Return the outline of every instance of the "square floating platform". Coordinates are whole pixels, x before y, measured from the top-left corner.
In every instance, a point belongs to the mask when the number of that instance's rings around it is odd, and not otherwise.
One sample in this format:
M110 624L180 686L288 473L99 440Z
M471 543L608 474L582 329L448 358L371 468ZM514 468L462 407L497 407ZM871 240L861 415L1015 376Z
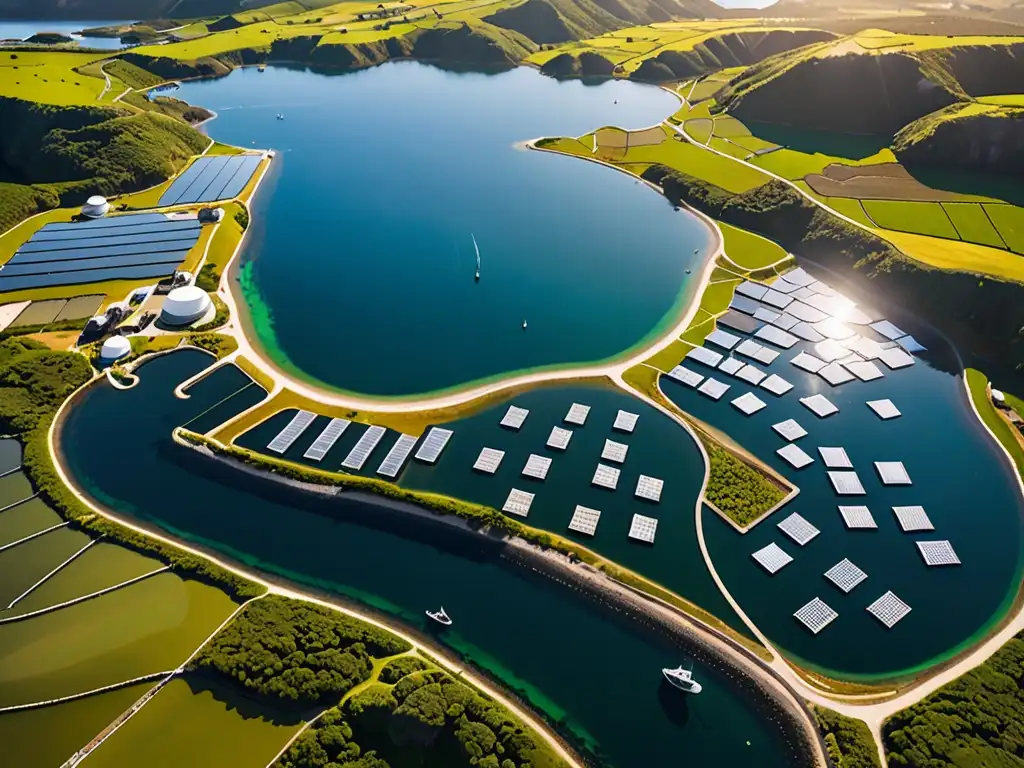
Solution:
M771 322L772 325L785 331L789 331L797 326L801 321L788 312L783 312L777 319Z
M766 307L758 307L753 314L754 318L761 321L774 324L774 323L781 315L781 313L770 309Z
M592 479L592 485L595 485L612 490L616 490L620 474L620 469L599 463Z
M664 480L641 474L638 479L634 496L656 502L660 502L660 498L664 484Z
M912 485L911 479L902 462L894 461L875 461L874 465L884 485Z
M768 365L772 364L780 355L781 353L775 350L764 347L763 346L762 349L753 356L755 360L763 364Z
M927 566L937 566L960 565L961 562L948 540L941 540L937 541L920 541L916 542L920 553Z
M792 384L776 374L771 374L765 380L761 382L760 386L766 390L777 396L782 396L793 388Z
M552 458L533 454L531 454L528 459L521 473L524 476L534 478L540 480L545 480L552 463Z
M828 339L814 345L814 351L815 355L827 363L833 362L849 354L849 350L843 345L836 340Z
M747 365L737 358L731 357L727 357L718 367L719 370L728 375L735 375Z
M751 339L744 339L733 351L737 354L745 356L754 360L756 354L766 348Z
M884 374L875 363L868 361L863 361L859 360L854 362L844 362L845 367L859 379L863 381L870 381L882 378Z
M852 469L853 465L844 448L840 447L819 447L818 450L826 467L830 469Z
M774 574L793 561L792 557L773 542L765 547L752 553L752 557L767 571L771 574Z
M839 411L838 407L836 406L824 396L820 394L816 394L808 397L800 398L800 402L820 418L825 418Z
M757 330L762 324L750 315L742 313L736 310L729 309L723 315L716 317L716 323L721 326L745 333L751 333Z
M805 436L807 432L800 424L793 419L789 419L782 422L774 424L772 427L776 432L789 441L793 441Z
M916 353L926 351L927 348L919 342L913 337L913 336L907 335L895 340L897 344L909 353Z
M881 335L893 341L907 334L905 332L887 320L881 320L870 324L870 327Z
M675 380L689 387L696 387L704 380L704 376L681 365L677 365L666 375Z
M788 537L801 546L805 545L818 536L820 532L817 528L798 513L793 513L777 524L777 527L785 533Z
M897 347L880 350L878 357L883 363L891 369L898 369L910 366L914 364L914 358L901 348Z
M423 442L415 453L414 458L420 461L432 464L436 461L452 436L454 431L438 427L432 427L427 434Z
M634 514L632 520L628 536L633 539L652 544L654 543L658 523L657 519L639 514Z
M706 348L702 346L691 348L686 354L686 358L702 363L711 367L715 367L724 359L722 354Z
M496 449L485 447L481 451L472 469L489 474L494 474L499 467L506 452Z
M595 534L601 514L601 512L578 504L575 509L574 514L569 524L569 529L591 536Z
M911 611L910 607L900 599L891 591L888 591L868 606L866 610L873 615L887 627L891 628Z
M760 303L746 296L735 294L731 300L729 306L730 309L734 309L747 314L754 315L755 311L762 306Z
M502 419L499 425L516 430L520 429L529 414L530 410L511 405Z
M845 558L825 572L824 576L832 582L845 593L848 593L867 578L867 574L848 559Z
M800 266L784 274L783 278L787 281L795 285L802 286L808 286L818 282Z
M790 282L782 278L781 278L771 283L770 288L780 293L787 294L791 294L801 289L802 286Z
M854 380L855 376L837 362L831 362L818 371L818 375L827 381L830 385L835 386Z
M755 300L760 301L769 289L766 285L748 280L736 285L735 292Z
M590 406L577 403L573 403L563 420L568 423L581 426L584 425L591 409Z
M556 426L552 429L546 444L549 447L564 451L568 446L573 433L569 430Z
M796 611L793 616L807 627L813 634L817 634L838 617L838 613L820 599L816 597Z
M629 446L606 438L601 455L602 459L622 464L626 459Z
M789 362L795 366L812 374L816 373L827 364L818 358L805 352L801 352Z
M901 416L901 413L891 400L886 399L870 401L866 403L882 420L887 420Z
M791 443L779 449L775 452L797 470L813 463L814 459L797 445Z
M713 378L709 377L698 389L698 391L714 400L719 400L729 390L730 386Z
M527 517L535 495L532 493L513 488L503 506L502 511L511 514L522 517Z
M766 378L767 374L762 370L751 364L747 364L740 370L736 373L736 377L755 386L759 384Z
M790 332L801 339L814 343L824 341L825 337L814 329L813 325L803 321L799 321L791 327Z
M619 431L629 433L633 432L637 423L639 416L638 414L633 413L622 410L618 410L616 418L613 424L613 429Z
M930 531L935 529L923 506L916 505L914 506L894 506L892 509L897 518L902 530L906 532Z
M848 529L877 529L877 524L867 506L840 506L839 511Z
M866 492L858 475L855 471L828 471L828 477L838 495L865 495Z
M827 319L829 315L822 311L802 301L795 301L786 308L787 313L801 321L808 323L815 323Z
M769 289L761 299L763 303L778 309L784 309L793 302L793 298L787 294L777 291L770 287Z
M766 403L752 393L748 392L732 400L731 404L747 416L751 415L766 407Z
M735 335L721 329L717 328L706 335L705 341L714 344L727 350L731 350L734 347L741 341L741 337Z
M788 349L795 345L800 339L788 332L774 326L764 326L755 333L755 337L761 339L781 348Z

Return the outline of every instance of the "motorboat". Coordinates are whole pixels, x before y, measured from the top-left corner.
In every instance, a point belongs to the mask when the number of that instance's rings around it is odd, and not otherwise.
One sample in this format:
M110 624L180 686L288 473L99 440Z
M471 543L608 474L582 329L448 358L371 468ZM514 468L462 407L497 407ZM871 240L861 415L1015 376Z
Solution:
M525 330L527 329L527 322L524 318L524 320L522 324L522 329Z
M666 668L662 670L664 678L674 687L691 694L698 694L702 691L702 686L692 678L692 671L681 666L674 669Z
M431 611L429 610L425 611L426 616L444 626L451 626L453 622L442 606L439 611Z
M279 120L284 120L284 116L281 112L276 115L276 119Z
M475 280L478 281L480 280L480 267L481 269L480 253L478 245L474 235L471 232L471 237L473 241L474 246L476 255L476 267Z

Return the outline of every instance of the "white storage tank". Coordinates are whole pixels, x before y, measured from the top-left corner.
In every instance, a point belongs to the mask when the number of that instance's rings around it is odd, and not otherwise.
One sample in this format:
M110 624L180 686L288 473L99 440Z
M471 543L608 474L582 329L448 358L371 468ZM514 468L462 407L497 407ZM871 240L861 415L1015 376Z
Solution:
M101 350L101 358L110 361L118 360L131 352L131 345L128 339L122 336L112 336L104 341Z
M95 195L88 199L82 210L83 215L90 218L101 218L107 214L110 206L107 200L103 196Z
M167 325L176 326L186 325L201 318L208 312L212 303L208 293L193 285L173 289L167 296L164 302L161 314L161 321Z

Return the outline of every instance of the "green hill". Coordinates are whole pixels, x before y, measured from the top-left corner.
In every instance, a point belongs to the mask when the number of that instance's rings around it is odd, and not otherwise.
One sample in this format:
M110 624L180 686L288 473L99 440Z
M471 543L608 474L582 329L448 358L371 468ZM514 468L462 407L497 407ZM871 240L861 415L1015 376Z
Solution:
M1018 175L1024 173L1024 108L967 102L956 104L913 122L897 133L893 143L893 151L902 163L911 167L949 168Z
M526 0L526 2L503 9L484 19L493 25L517 31L539 44L552 44L596 36L622 26L622 21L590 0Z

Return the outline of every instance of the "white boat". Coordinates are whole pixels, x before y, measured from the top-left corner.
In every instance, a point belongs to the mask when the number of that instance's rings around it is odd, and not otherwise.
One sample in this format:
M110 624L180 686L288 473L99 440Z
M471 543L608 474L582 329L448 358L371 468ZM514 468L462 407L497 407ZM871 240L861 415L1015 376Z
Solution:
M425 614L431 619L445 626L451 626L453 622L442 606L439 611L425 611Z
M664 668L662 671L665 678L671 685L685 692L694 694L698 694L702 691L702 686L692 678L692 670L680 667L674 669Z
M284 120L284 115L280 113L278 113L276 117L278 121L279 120Z
M475 280L478 281L480 280L480 270L481 266L480 259L480 253L478 245L472 232L470 237L472 238L476 254L476 267Z
M527 329L527 320L526 322L525 318L522 324L522 329L525 330Z

